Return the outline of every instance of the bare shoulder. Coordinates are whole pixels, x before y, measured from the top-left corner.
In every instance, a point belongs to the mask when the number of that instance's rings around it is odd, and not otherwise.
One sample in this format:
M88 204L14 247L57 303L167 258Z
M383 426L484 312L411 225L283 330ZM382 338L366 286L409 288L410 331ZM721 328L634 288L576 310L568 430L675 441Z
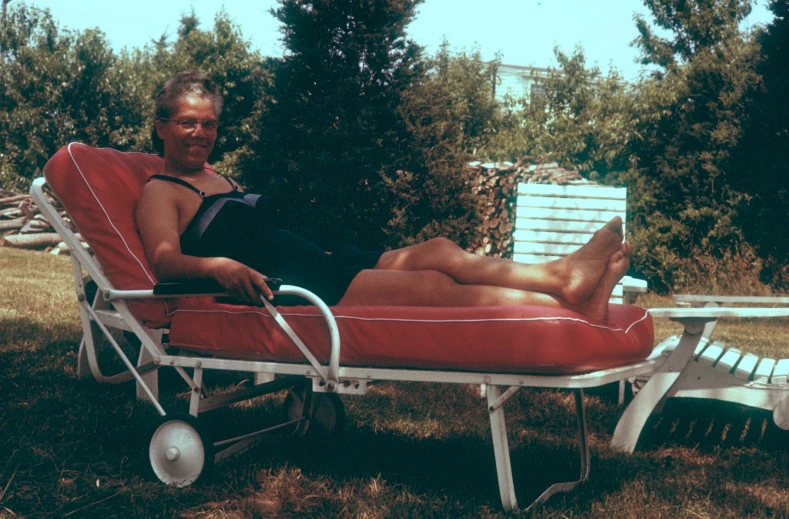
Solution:
M136 217L139 223L140 219L144 218L149 222L168 214L177 215L179 212L179 192L167 183L163 182L149 182L143 187L136 211Z
M166 182L159 181L153 180L154 181L149 181L143 186L141 195L141 199L146 198L161 196L167 194L171 191L171 186Z
M176 207L179 193L174 187L178 187L165 182L150 181L144 185L141 194L138 204L147 207L154 205L160 205Z

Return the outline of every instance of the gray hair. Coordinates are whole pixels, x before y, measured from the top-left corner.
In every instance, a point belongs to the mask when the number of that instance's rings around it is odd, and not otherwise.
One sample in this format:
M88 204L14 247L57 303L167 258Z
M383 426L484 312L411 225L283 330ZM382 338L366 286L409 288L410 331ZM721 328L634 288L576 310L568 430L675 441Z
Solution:
M223 98L216 83L206 75L196 71L181 72L167 82L156 98L154 112L154 119L169 120L175 111L180 100L189 96L208 99L212 102L215 114L218 118L221 113L223 105ZM151 135L152 143L159 155L164 157L164 143L157 133L154 126Z

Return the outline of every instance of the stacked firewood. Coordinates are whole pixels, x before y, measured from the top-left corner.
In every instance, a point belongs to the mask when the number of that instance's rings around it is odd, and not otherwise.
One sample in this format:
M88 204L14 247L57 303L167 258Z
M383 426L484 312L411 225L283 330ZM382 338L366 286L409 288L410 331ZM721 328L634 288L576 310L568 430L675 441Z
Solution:
M28 249L45 250L53 254L61 254L68 253L69 249L35 205L29 195L23 194L16 194L0 190L0 243L5 246ZM66 222L70 222L64 211L57 201L53 201L56 207Z
M540 163L530 156L524 156L515 163L489 163L473 162L468 165L475 170L479 182L472 191L483 200L483 230L481 241L475 248L476 254L503 257L512 257L513 249L512 235L515 224L517 201L517 187L519 183L533 183L561 185L591 183L583 178L577 171L569 170L559 167L557 163Z

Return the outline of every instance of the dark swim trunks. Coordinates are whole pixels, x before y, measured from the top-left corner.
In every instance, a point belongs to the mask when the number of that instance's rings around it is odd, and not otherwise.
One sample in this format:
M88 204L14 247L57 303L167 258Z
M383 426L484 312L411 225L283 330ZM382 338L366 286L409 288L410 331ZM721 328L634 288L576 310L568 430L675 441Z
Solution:
M230 192L207 196L190 184L174 177L155 175L151 178L177 183L194 191L203 198L203 202L181 237L181 249L184 254L205 257L228 257L245 264L269 277L282 279L283 283L304 288L316 294L329 306L337 304L354 278L361 270L373 268L381 256L381 251L364 251L354 246L344 246L330 254L325 252L315 244L289 231L275 228L271 223L274 219L268 197L240 192L228 181L233 188ZM306 304L305 300L294 296L277 296L274 304L283 305Z

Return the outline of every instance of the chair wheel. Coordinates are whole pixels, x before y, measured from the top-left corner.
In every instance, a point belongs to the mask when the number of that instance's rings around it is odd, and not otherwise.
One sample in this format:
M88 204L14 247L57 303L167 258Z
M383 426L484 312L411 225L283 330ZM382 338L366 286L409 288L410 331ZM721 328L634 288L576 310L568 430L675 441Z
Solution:
M308 434L322 434L327 435L340 433L344 427L346 419L344 405L338 395L334 393L314 393L311 386L291 388L285 399L283 406L284 420L289 421L304 418L300 423L296 432L301 435Z
M158 479L169 486L184 487L194 484L208 476L213 468L214 456L213 444L207 436L196 418L187 414L176 414L163 416L151 436L148 452L150 464L154 474Z

